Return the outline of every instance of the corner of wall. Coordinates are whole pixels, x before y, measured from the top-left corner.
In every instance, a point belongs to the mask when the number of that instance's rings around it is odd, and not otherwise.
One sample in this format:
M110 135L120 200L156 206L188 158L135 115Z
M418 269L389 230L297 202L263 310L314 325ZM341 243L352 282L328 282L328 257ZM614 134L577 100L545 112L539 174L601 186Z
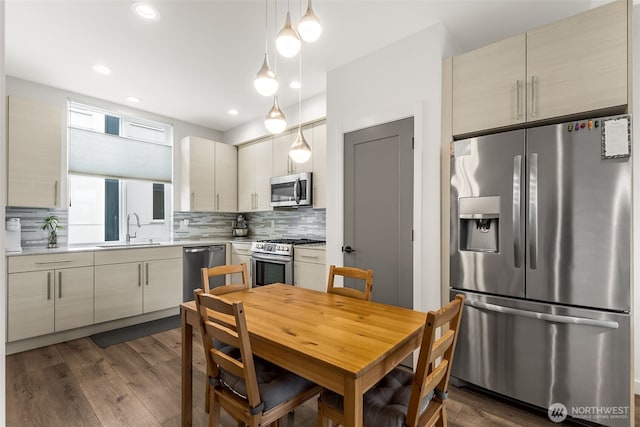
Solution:
M5 358L6 350L5 346L6 338L5 334L6 328L6 299L7 291L6 276L5 250L4 233L0 233L0 258L2 261L0 264L0 360L2 360L0 367L0 395L5 396L6 392L5 369L6 369ZM6 150L5 131L6 127L5 100L5 52L4 43L0 43L0 98L2 101L0 104L0 164L6 165L6 160L5 156ZM0 210L0 223L4 228L5 218L6 194L6 173L0 174L0 198L2 207ZM0 40L5 40L5 0L0 0ZM0 424L6 423L6 398L0 399Z

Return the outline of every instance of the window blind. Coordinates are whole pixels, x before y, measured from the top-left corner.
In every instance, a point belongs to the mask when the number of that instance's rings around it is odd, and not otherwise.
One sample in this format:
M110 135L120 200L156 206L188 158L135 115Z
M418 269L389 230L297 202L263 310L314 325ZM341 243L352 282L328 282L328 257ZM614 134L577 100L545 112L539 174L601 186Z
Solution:
M68 131L69 149L69 172L86 175L93 175L117 178L141 179L159 182L172 183L172 147L155 143L141 141L122 137L69 127Z

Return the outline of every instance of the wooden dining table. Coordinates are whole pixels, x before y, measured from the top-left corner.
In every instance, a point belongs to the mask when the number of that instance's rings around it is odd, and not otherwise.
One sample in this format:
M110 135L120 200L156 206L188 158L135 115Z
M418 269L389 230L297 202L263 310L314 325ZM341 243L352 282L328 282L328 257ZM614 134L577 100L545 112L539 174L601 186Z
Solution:
M416 349L420 344L426 316L423 312L282 284L273 284L223 295L227 299L243 302L253 351L256 355L344 396L345 427L361 427L363 418L363 394ZM181 303L182 337L182 426L190 426L192 422L192 345L193 327L200 324L194 301Z

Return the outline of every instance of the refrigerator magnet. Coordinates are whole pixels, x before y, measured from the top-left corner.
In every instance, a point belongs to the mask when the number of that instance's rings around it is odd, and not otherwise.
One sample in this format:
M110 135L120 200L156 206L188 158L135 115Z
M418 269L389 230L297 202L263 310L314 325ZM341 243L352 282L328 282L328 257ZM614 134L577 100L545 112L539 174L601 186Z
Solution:
M602 121L602 139L601 150L602 158L605 159L626 158L630 157L631 147L630 117L626 116L624 117L616 118Z

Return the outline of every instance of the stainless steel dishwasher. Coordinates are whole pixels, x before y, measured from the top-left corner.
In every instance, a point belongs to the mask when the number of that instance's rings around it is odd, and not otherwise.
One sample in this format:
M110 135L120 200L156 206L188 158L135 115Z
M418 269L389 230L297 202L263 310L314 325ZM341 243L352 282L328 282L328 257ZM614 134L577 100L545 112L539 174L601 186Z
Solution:
M226 249L225 245L213 245L207 246L185 247L183 255L183 301L190 301L194 299L194 290L202 287L201 270L204 266L208 268L226 264ZM215 277L210 279L210 288L216 287L225 284L225 276Z

